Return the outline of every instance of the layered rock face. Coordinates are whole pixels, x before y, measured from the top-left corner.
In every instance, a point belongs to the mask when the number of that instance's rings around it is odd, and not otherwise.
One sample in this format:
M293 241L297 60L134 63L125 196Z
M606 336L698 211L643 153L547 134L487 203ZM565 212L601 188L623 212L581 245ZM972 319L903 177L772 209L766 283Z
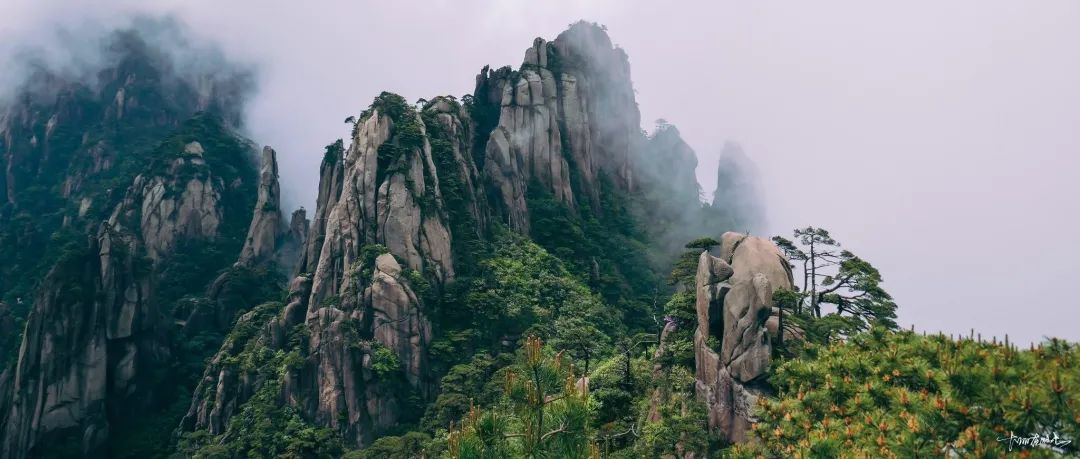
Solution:
M157 176L138 175L121 205L116 208L109 220L109 224L119 231L128 228L139 232L148 257L156 263L173 251L178 242L186 239L211 239L216 237L223 217L219 202L225 184L208 174L197 174L209 170L202 155L206 152L198 141L185 144L181 155L172 161L165 175Z
M147 378L159 367L167 364L171 352L165 311L155 297L156 276L178 245L200 241L213 241L222 236L222 213L239 210L223 205L231 193L243 193L243 189L233 189L207 165L201 143L194 141L182 144L161 169L136 177L126 194L84 249L71 252L59 261L43 282L27 323L11 388L3 431L2 456L16 458L34 454L38 447L58 434L81 439L83 453L93 452L107 439L111 417L138 412L153 400L155 389Z
M36 294L16 366L0 374L0 457L33 456L55 438L78 438L83 454L100 452L119 416L144 412L158 400L150 370L173 367L181 347L169 336L229 333L202 373L180 430L203 430L228 442L230 421L254 401L286 408L302 422L333 429L351 447L363 447L400 424L417 421L422 402L431 401L437 389L427 356L433 333L428 302L468 269L467 244L484 239L494 220L526 235L530 230L529 200L547 194L574 213L598 208L603 193L627 193L648 185L662 198L698 206L693 152L673 128L650 139L642 135L626 57L598 26L578 23L551 42L539 38L526 51L521 69L483 70L472 100L438 97L415 108L396 95L384 93L359 118L347 147L341 140L328 147L321 166L317 205L309 228L306 211L299 209L288 223L282 212L276 152L265 147L257 165L216 167L221 139L205 139L203 125L147 154L151 167L119 168L117 137L64 131L70 121L101 115L105 125L142 121L137 130L158 134L176 127L191 109L223 106L212 85L183 86L179 107L155 107L147 92L157 81L152 74L112 72L103 102L88 108L70 101L97 100L80 89L59 95L65 109L47 117L28 106L0 121L0 147L8 173L0 183L8 209L24 206L36 184L57 184L29 177L27 170L47 171L63 180L63 197L77 204L61 211L64 227L93 229L77 251L56 264ZM772 290L785 285L768 264L768 241L727 235L721 259L704 254L699 269L698 392L710 406L710 425L738 439L761 373L768 367L768 314ZM230 299L241 283L266 281L272 301L258 305ZM78 145L78 167L56 173L54 152L71 142ZM252 274L275 269L292 277L286 301L279 303L279 282ZM112 169L144 170L138 177L106 177ZM719 354L704 345L711 334L723 338ZM99 176L121 184L107 190L94 187ZM0 305L0 332L10 322ZM601 278L599 264L593 259L593 278ZM642 178L644 168L658 177Z
M297 262L297 274L304 273L313 273L318 265L325 237L325 232L330 211L335 208L342 193L344 174L344 148L343 141L339 140L333 144L329 145L320 166L320 175L316 213L309 229L303 251Z
M617 194L634 188L633 160L644 141L629 76L628 60L598 26L579 23L551 43L538 38L527 51L521 70L484 70L478 77L476 95L463 106L451 97L436 97L415 109L398 96L383 92L356 122L351 141L328 145L320 170L318 200L304 249L300 253L289 304L266 317L251 313L240 320L260 333L243 341L227 341L204 375L181 429L227 435L228 421L252 395L273 386L280 403L295 408L306 421L334 429L352 446L362 447L406 417L416 415L400 394L411 391L419 400L430 400L436 390L426 357L432 336L424 290L441 288L456 277L459 238L483 238L487 221L502 220L514 231L529 232L528 200L531 186L573 209L600 203L601 180L611 181ZM298 354L303 363L291 368L279 381L225 365L253 347ZM389 351L400 364L402 380L376 373L376 360ZM305 330L304 339L287 339L293 328ZM672 149L679 155L693 154L688 147Z
M392 390L369 378L371 360L370 345L354 345L358 340L377 343L393 351L402 364L409 384L424 398L430 396L433 382L426 366L426 346L432 334L420 300L403 270L411 270L436 286L453 279L454 272L449 225L440 187L440 173L454 174L471 194L475 171L463 155L469 150L459 109L439 98L425 106L426 116L403 107L399 96L384 94L359 122L351 147L343 155L341 195L326 194L326 201L319 201L318 215L328 206L325 228L312 229L314 234L323 234L323 242L315 268L306 322L311 338L307 351L315 358L302 379L313 382L308 394L319 394L305 407L315 422L337 428L359 446L369 442L375 433L392 426L399 414ZM435 121L444 135L438 141L447 142L457 170L436 170L426 119ZM333 183L337 167L324 167L324 177ZM373 257L376 247L384 247L387 253ZM325 183L319 187L336 191L337 185Z
M455 277L450 224L444 202L441 177L454 184L453 194L475 222L483 221L476 168L470 153L469 120L459 104L448 98L436 98L416 112L398 96L384 92L359 119L349 149L338 143L329 146L321 168L321 183L315 218L299 261L288 304L269 318L251 314L240 319L262 329L259 336L245 341L228 340L205 373L181 429L190 430L204 429L215 435L223 433L228 420L253 393L280 383L280 402L297 408L308 421L337 430L347 442L359 447L369 444L376 436L397 424L404 414L403 383L423 401L434 395L433 379L427 367L427 348L432 332L416 282L438 288ZM256 374L241 372L223 363L244 351L249 346L299 353L303 361L280 380L269 380ZM403 381L377 373L376 359L383 358L380 350L388 350L401 365ZM286 339L297 326L305 330L304 339Z
M196 78L186 68L181 76L172 59L147 44L136 31L124 30L103 37L100 61L109 65L82 81L72 81L63 74L38 66L0 110L0 260L0 293L20 319L25 318L34 294L34 286L44 277L55 259L50 247L57 232L93 233L123 197L135 174L142 171L154 145L199 111L213 112L234 126L239 121L244 91L236 91L245 77L234 73L229 63L214 61L215 75ZM6 339L0 339L0 351L18 350ZM159 38L170 32L159 27L154 32Z
M427 367L426 350L431 337L431 326L424 314L421 300L403 274L401 267L392 254L383 254L376 258L371 281L362 291L345 290L345 294L361 294L362 307L350 310L325 304L309 311L306 322L311 335L308 351L314 361L300 372L300 381L310 381L314 386L300 387L299 399L306 397L304 407L312 420L318 424L333 427L358 447L367 445L380 433L394 426L402 416L401 387L396 387L392 379L378 377L373 370L376 345L384 346L393 352L402 366L409 385L423 398L429 397L433 389Z
M578 201L597 205L599 196L598 175L603 170L622 192L630 190L633 184L632 153L641 144L640 118L629 76L629 62L624 52L612 45L609 38L598 26L578 22L550 43L538 37L527 51L519 72L506 67L493 71L486 68L477 76L476 103L485 110L498 111L497 121L489 132L483 154L485 175L499 195L499 206L513 229L528 234L527 190L531 183L541 186L558 200L573 208ZM576 172L577 182L571 183L572 172Z
M342 293L344 275L360 257L360 251L365 245L380 244L403 259L409 268L421 272L430 272L440 282L452 278L454 270L450 252L450 236L442 206L437 172L432 161L430 145L419 115L411 111L398 114L396 121L388 112L389 101L383 111L376 105L369 115L361 120L351 146L342 159L343 174L340 196L332 196L328 193L326 205L329 209L324 227L316 231L323 240L314 271L312 303L317 304L328 296ZM405 104L396 99L393 104ZM320 202L319 214L324 204Z
M766 239L732 232L722 235L719 259L706 251L700 255L696 279L696 305L698 323L694 338L696 371L696 394L707 406L709 427L731 442L743 442L750 425L755 419L753 412L758 397L763 395L765 386L761 378L768 369L771 356L771 339L766 324L774 312L772 293L781 288L789 289L793 286L788 263L777 247ZM720 350L710 348L708 340L711 335L721 342Z
M245 264L251 264L261 261L266 261L273 256L279 239L286 231L285 223L280 210L280 187L278 181L278 168L275 151L269 147L264 147L262 153L257 198L253 216L238 263Z

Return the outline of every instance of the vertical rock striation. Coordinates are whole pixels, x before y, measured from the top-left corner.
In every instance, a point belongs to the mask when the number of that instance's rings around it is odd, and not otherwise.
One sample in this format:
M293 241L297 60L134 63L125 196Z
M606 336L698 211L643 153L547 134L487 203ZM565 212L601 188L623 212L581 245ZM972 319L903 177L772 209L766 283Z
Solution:
M284 223L280 208L280 187L278 181L278 167L275 151L267 145L262 151L257 198L251 222L244 245L238 260L239 264L248 265L266 261L273 257L276 251L279 241L287 230Z
M485 177L497 192L496 205L514 230L525 233L529 232L529 214L526 200L529 186L539 186L570 208L582 203L599 206L599 180L602 172L623 192L633 189L632 152L641 148L640 118L629 75L629 62L625 52L613 45L605 32L597 25L579 22L550 42L538 37L526 51L523 63L517 72L508 67L492 71L486 67L478 74L474 100L484 117L496 120L488 127L479 119L479 134L488 136L483 148Z

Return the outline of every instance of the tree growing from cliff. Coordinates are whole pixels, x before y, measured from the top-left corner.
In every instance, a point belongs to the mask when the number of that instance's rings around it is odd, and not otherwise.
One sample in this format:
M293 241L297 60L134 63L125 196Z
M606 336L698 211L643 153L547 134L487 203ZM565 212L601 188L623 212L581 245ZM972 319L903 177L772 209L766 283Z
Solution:
M794 230L794 241L778 236L773 238L774 242L792 263L793 268L802 265L802 282L790 304L794 306L796 313L803 313L803 307L813 318L822 319L822 303L835 307L835 315L823 323L833 323L839 328L850 330L866 329L873 325L895 328L896 305L890 294L881 287L883 279L880 273L873 265L845 249L823 228L807 227Z

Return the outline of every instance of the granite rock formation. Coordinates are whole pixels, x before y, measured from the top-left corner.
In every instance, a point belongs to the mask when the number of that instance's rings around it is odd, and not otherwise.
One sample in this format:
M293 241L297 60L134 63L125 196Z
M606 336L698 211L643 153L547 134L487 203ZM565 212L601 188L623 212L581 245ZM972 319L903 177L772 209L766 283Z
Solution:
M697 397L707 405L709 427L731 442L745 442L750 424L756 419L754 414L757 398L766 394L766 386L762 379L769 367L772 349L772 340L766 325L774 310L772 297L777 288L791 289L793 284L787 261L777 247L767 239L731 232L722 235L719 258L705 251L700 255L696 277L696 306L698 321L694 337ZM711 336L718 338L721 349L711 349L708 342Z

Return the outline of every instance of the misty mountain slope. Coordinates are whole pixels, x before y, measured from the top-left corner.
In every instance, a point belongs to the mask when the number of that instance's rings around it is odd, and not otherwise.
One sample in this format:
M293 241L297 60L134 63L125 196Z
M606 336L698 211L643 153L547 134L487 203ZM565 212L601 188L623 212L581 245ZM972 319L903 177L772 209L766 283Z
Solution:
M218 298L241 310L262 295L278 296L272 272L253 267L232 268L208 294L207 285L240 254L254 206L259 178L251 145L232 128L239 120L240 85L228 78L247 78L225 66L219 74L193 80L176 72L173 60L133 30L113 33L104 43L106 67L87 83L49 75L25 88L4 117L3 142L6 202L0 220L5 252L3 294L18 321L25 317L25 332L5 336L4 353L9 362L0 378L4 457L42 457L125 452L133 447L117 440L132 429L142 432L128 438L152 444L167 441L179 415L157 421L163 408L190 393L191 371L201 371L200 345L217 346L219 327L229 326L233 319L190 320L228 314L230 310L205 311ZM186 369L194 360L197 370Z
M725 142L717 168L717 185L711 205L720 220L725 222L727 227L740 231L752 232L759 231L766 226L762 190L759 189L760 177L755 165L739 144L732 142Z
M249 76L224 62L219 74L191 75L145 31L118 32L107 41L107 61L91 83L54 78L46 91L29 87L4 116L5 203L0 227L9 252L0 269L25 275L3 278L5 328L23 328L20 345L4 345L11 360L0 377L4 457L330 456L403 439L434 438L435 449L447 447L439 432L470 413L473 400L496 402L487 379L513 370L517 346L531 335L568 349L568 359L585 368L606 368L610 397L606 423L625 427L652 386L609 373L629 339L657 328L673 287L664 282L668 264L686 239L720 233L693 180L694 154L673 128L648 135L641 130L626 56L597 24L576 23L553 41L535 40L519 68L482 69L473 95L410 102L385 91L354 118L350 140L330 143L323 154L313 220L302 209L286 219L281 204L276 151L256 148L237 133Z
M322 166L318 202L299 277L294 280L289 302L273 312L244 319L244 329L262 331L229 339L206 372L182 428L186 432L180 446L186 454L250 454L254 451L283 451L298 445L288 437L336 438L340 448L366 447L379 437L421 424L434 427L468 413L467 394L438 381L447 371L492 358L503 360L525 334L567 340L559 331L595 330L598 344L653 324L667 289L649 258L650 228L634 211L650 205L636 197L656 181L635 184L633 161L650 143L640 129L630 84L627 59L597 26L581 22L552 42L536 39L520 69L483 70L477 78L477 93L461 100L441 96L413 107L396 94L383 93L355 119L349 148L340 143L328 145ZM264 423L250 413L295 412L301 424ZM694 191L681 199L691 212L702 210L695 182L685 185ZM682 148L674 159L692 169L697 160L672 131ZM569 292L580 292L582 300L557 299ZM284 438L273 433L282 427L291 433ZM256 358L259 365L235 365Z
M481 69L472 94L410 101L385 91L345 120L352 132L322 150L315 210L284 213L277 152L240 136L244 104L255 79L212 48L192 49L178 25L162 20L108 35L92 71L74 73L43 67L0 112L3 205L0 209L0 331L7 360L0 376L0 457L176 458L651 457L834 457L850 450L874 457L1004 456L1000 433L1054 431L1072 439L1080 434L1077 346L1053 340L1024 352L1007 343L925 337L896 330L896 306L878 270L815 226L794 231L794 240L748 235L765 222L753 163L733 144L725 146L712 203L704 203L694 173L698 159L677 128L659 119L652 133L641 130L628 57L599 25L579 21L552 40L534 39L519 66ZM1075 452L1059 444L1032 455Z
M46 273L67 241L82 239L80 233L107 217L133 179L148 164L151 150L181 122L201 110L214 111L234 125L239 119L238 94L225 93L246 78L241 74L231 75L225 67L221 74L196 82L179 79L168 57L145 42L134 31L118 31L103 43L102 59L111 65L82 80L71 80L40 65L0 117L0 160L3 206L0 210L0 254L6 262L0 268L0 301L11 307L16 318L26 317L35 284ZM11 357L18 343L3 342L1 348L6 359Z

